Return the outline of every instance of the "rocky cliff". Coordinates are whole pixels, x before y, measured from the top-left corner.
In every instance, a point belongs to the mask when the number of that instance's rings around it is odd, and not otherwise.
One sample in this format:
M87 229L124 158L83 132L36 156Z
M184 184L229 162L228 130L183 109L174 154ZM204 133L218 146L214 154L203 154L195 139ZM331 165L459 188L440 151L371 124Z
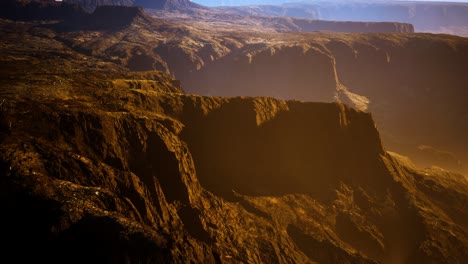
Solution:
M385 142L389 148L412 156L419 165L426 166L433 164L460 171L464 171L463 163L467 161L467 139L463 132L467 129L463 116L467 114L464 107L467 96L465 86L467 80L463 71L468 65L468 48L466 39L454 37L426 35L360 35L317 34L308 36L309 42L298 44L304 37L298 38L290 37L286 42L272 41L267 44L247 44L231 54L204 66L200 70L177 75L186 85L187 91L212 95L234 95L272 96L278 98L331 102L337 99L364 110L374 113L377 122L384 134ZM420 146L429 145L442 151L448 151L452 158L442 159L436 155L422 154ZM226 78L233 78L228 84L223 83Z
M185 94L172 76L155 71L129 71L127 66L99 53L86 53L73 42L63 41L75 33L75 39L86 39L90 32L100 39L119 36L122 31L58 32L39 23L2 20L0 24L3 36L0 42L1 77L0 88L0 177L1 230L4 258L17 262L80 263L240 263L459 263L468 257L467 213L468 183L464 176L439 169L418 170L405 158L383 148L371 115L339 103L313 103L280 100L264 97L207 97Z

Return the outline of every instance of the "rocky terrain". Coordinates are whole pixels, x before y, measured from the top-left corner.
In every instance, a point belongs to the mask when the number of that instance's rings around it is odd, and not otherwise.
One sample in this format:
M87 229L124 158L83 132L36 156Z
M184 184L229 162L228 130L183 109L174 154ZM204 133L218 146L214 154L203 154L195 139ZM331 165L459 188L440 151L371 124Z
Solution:
M4 210L2 220L3 258L17 262L80 263L431 263L460 263L468 257L468 182L463 175L435 167L420 170L406 157L387 150L380 141L381 128L373 123L376 115L361 111L374 107L365 99L383 100L371 81L360 90L340 75L340 69L346 69L347 47L352 46L358 52L355 82L362 82L366 61L387 49L396 48L390 60L396 60L413 45L426 45L429 53L441 45L443 51L463 53L466 39L442 36L394 34L278 33L274 28L257 30L240 25L209 30L207 22L191 23L182 20L180 15L167 15L177 21L152 18L138 8L102 7L87 17L87 23L66 20L30 21L0 18L0 79L0 202ZM283 100L270 97L224 97L195 95L195 88L206 94L227 93L232 79L261 90L250 91L241 85L237 86L239 94L258 95L269 92L262 84L274 69L260 68L280 59L292 59L281 82L293 92L290 98L272 82L268 84L280 98L305 100ZM225 72L225 82L200 78L216 65L222 73L229 65L232 72ZM301 77L312 82L301 95L301 81L287 83ZM302 62L308 71L295 76L293 66ZM419 149L426 152L437 151L426 144ZM258 72L259 81L248 76L251 70ZM233 68L236 62L256 68ZM308 97L330 102L304 102ZM119 24L107 23L114 17L118 17ZM396 99L387 99L392 103L401 99L396 89ZM451 78L462 78L456 71ZM459 55L460 63L467 62Z
M94 13L83 16L80 21L72 20L46 26L59 31L52 36L79 52L116 63L135 71L156 69L167 73L180 80L185 90L189 93L224 96L269 96L282 99L329 102L340 101L374 114L387 148L411 157L420 168L435 165L466 174L468 140L464 132L467 128L466 115L466 76L468 40L452 36L421 34L369 34L318 32L303 34L283 31L301 31L297 26L297 20L266 18L234 16L219 16L209 10L193 9L173 12L151 9L144 13L142 9L119 7L99 7Z

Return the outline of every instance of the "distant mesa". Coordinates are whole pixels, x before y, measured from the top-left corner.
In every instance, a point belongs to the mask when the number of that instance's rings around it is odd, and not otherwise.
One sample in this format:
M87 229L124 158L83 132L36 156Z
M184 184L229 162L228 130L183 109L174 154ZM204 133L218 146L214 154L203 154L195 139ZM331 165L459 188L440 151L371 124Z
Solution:
M107 6L111 5L116 6L133 6L134 1L136 0L63 0L63 2L81 5L85 10L89 12L93 12L96 8L98 6Z
M145 8L156 9L169 9L169 10L173 9L184 8L199 7L200 5L194 3L189 0L137 0L133 2L135 6L140 6Z
M146 15L141 7L131 6L101 5L97 7L91 14L86 12L80 5L75 4L51 1L16 1L12 0L0 3L0 17L10 19L24 21L42 20L47 21L53 21L55 20L63 22L56 25L57 29L63 28L74 29L118 29L129 25L138 18L148 22L156 20Z
M107 6L111 5L116 6L140 6L144 8L167 10L169 10L181 8L198 7L202 6L187 0L63 0L64 2L76 4L80 4L83 8L89 12L92 12L96 7L105 5Z
M84 16L86 13L84 9L78 4L64 4L60 2L56 2L52 0L48 1L25 1L7 0L0 2L0 17L9 19L26 21L39 20L57 20L72 19Z

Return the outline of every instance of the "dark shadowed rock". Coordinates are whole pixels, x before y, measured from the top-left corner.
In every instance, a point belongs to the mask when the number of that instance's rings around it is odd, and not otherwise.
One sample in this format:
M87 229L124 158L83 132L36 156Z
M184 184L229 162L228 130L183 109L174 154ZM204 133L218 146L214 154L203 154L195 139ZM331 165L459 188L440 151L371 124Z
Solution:
M104 5L107 6L111 5L114 6L132 6L135 1L136 0L63 0L64 2L81 5L83 8L89 12L93 12L96 7Z
M94 11L87 19L87 21L83 21L83 24L87 24L87 27L92 28L113 28L117 29L123 27L129 26L130 24L134 22L138 19L147 20L151 20L144 12L141 7L114 6L98 6Z
M80 5L63 3L52 1L26 1L10 0L0 1L0 17L9 19L30 21L33 20L78 20L85 16L86 12L82 9Z

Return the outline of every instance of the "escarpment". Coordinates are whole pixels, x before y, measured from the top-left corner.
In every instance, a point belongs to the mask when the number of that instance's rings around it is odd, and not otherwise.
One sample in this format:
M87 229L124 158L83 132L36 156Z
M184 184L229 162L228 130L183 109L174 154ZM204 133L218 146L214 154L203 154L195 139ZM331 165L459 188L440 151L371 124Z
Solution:
M466 171L467 154L466 123L463 118L466 114L465 102L466 94L465 84L467 80L463 71L468 65L466 39L455 37L424 35L357 35L332 35L317 35L317 39L324 36L328 41L313 40L313 34L308 44L293 44L297 39L292 38L289 44L275 42L257 47L250 43L219 59L206 63L198 70L183 71L176 68L176 73L189 92L210 95L237 96L237 95L270 96L278 98L328 102L338 100L374 114L376 121L384 136L384 144L391 149L409 156L420 166L436 165L460 172ZM422 146L429 146L436 151L429 151ZM226 83L226 79L232 80Z
M200 180L210 191L229 198L233 190L242 194L255 195L284 195L290 193L306 193L315 195L325 200L333 196L327 186L337 185L339 181L347 179L361 179L368 183L375 182L374 175L384 174L382 168L378 164L378 157L383 154L378 135L371 118L362 113L357 113L341 105L313 103L281 102L269 99L233 99L204 116L197 116L188 111L182 136L192 151ZM375 160L375 164L369 166L369 160ZM362 155L354 153L358 149L362 151ZM221 174L224 181L218 181Z
M191 84L186 86L188 92L210 95L233 96L245 95L252 96L270 96L278 98L328 102L333 101L338 82L334 66L333 58L323 50L318 47L304 45L292 46L274 45L252 50L247 45L243 51L228 57L222 58L191 74L180 74L183 83ZM233 80L225 83L226 78Z

